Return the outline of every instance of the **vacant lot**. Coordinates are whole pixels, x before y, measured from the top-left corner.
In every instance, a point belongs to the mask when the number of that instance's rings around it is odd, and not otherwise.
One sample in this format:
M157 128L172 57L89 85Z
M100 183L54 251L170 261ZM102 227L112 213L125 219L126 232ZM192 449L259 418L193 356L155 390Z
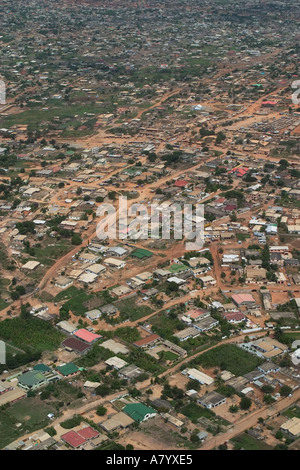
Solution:
M58 347L65 336L54 328L52 325L40 319L31 316L28 318L19 317L11 319L6 319L0 323L0 338L5 341L9 342L13 345L27 352L42 352L46 350L54 350Z
M288 418L292 418L295 417L300 418L300 406L296 405L295 405L291 407L284 412L283 415L284 416Z
M135 299L129 298L131 299L126 299L115 302L116 307L119 309L120 313L119 317L120 321L123 321L129 319L130 321L134 321L144 317L152 313L153 311L150 307L145 305L141 305L141 306L136 303Z
M234 443L234 448L236 449L253 450L272 450L272 447L271 447L262 441L258 440L251 436L246 433L242 433L231 440L232 443Z
M52 406L44 403L38 398L24 398L6 409L0 411L0 448L2 449L7 445L22 436L22 435L48 426L50 421L47 415L55 411Z
M227 370L238 376L246 374L255 369L258 365L262 364L263 360L243 350L235 345L225 344L204 353L191 363L198 365L199 363L204 369L207 368L218 367L222 370Z

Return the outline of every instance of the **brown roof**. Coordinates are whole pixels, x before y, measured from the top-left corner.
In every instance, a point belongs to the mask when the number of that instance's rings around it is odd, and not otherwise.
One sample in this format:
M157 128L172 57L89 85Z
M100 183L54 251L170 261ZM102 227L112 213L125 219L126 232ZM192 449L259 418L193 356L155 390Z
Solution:
M135 342L134 345L139 347L152 343L154 341L158 340L160 338L159 335L155 334L154 334L147 336L148 337L142 339Z

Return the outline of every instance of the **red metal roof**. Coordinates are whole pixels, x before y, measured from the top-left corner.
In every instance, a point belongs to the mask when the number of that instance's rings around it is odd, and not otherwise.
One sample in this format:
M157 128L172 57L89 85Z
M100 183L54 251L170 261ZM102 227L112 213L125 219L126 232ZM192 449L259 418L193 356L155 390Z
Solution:
M92 333L85 329L78 329L74 334L74 335L83 340L89 343L101 338L102 336Z
M177 187L183 187L187 185L188 183L187 181L183 180L178 180L173 184Z
M61 438L63 440L75 448L78 447L86 442L86 439L78 434L78 433L74 431L70 431L65 434L62 435Z
M133 344L136 346L141 346L146 345L158 339L159 339L159 335L155 334L154 334L147 336L147 337L137 341Z
M99 434L99 432L94 429L90 426L87 427L82 429L78 431L78 434L83 437L83 438L87 440L90 439L97 437Z

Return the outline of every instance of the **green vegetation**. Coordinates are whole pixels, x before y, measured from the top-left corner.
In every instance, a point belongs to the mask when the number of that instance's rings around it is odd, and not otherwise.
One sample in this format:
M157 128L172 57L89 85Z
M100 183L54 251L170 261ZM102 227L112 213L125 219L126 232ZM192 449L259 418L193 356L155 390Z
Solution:
M282 413L283 415L284 416L291 419L291 418L296 417L300 419L300 406L298 405L294 405L286 410Z
M24 398L18 402L0 410L0 449L3 449L7 445L15 440L16 440L26 433L33 432L44 427L48 426L50 419L46 416L50 413L55 413L56 410L51 406L42 402L37 398ZM21 426L17 426L20 422Z
M234 444L234 449L237 450L243 449L246 450L272 450L272 447L263 442L258 440L246 433L243 433L239 435L231 439L231 440Z
M66 429L71 429L77 426L81 423L83 419L81 416L77 415L75 415L75 416L71 418L60 423L61 427L65 428Z
M208 419L212 419L216 416L214 412L206 408L200 406L194 403L189 403L191 404L186 405L181 409L181 413L187 417L193 422L196 422L199 418L204 417Z
M145 305L141 306L136 304L135 300L133 298L130 298L126 299L115 302L115 306L117 307L120 312L119 318L118 316L119 321L124 321L128 319L131 321L134 321L144 317L148 315L154 311L150 308L151 307Z
M227 370L238 376L246 374L253 370L259 365L263 363L263 360L234 345L228 344L224 344L204 353L192 361L191 364L200 365L204 368L220 367L221 370Z
M0 323L0 338L11 343L15 346L22 349L25 352L42 352L46 350L55 350L64 338L64 335L58 331L49 323L37 318L30 316L28 318L21 316L11 319L6 319Z

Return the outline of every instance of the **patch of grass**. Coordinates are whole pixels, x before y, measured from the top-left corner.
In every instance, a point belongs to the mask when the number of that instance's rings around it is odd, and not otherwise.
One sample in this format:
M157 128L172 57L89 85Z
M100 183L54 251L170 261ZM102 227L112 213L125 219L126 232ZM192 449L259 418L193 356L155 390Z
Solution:
M251 237L250 234L242 233L237 233L236 236L237 240L241 241L245 241L247 239Z
M254 450L272 450L272 447L268 445L262 441L260 441L251 436L246 433L243 433L239 435L231 439L231 440L235 445L235 449Z
M227 370L238 376L248 373L264 362L262 359L242 349L235 345L229 344L224 344L204 353L190 363L196 365L200 364L204 368L220 367L221 370Z
M4 340L12 343L12 345L18 347L27 352L42 352L46 350L54 350L58 347L65 336L57 330L49 323L34 317L24 318L19 317L11 319L6 319L0 323L0 338Z
M153 311L149 306L143 305L141 306L136 304L135 299L134 301L131 297L130 299L126 299L115 302L116 307L119 309L120 313L120 321L123 321L129 319L130 321L134 321L144 317L152 313Z
M59 258L70 251L73 247L70 242L64 241L53 243L53 240L51 240L51 244L44 245L38 248L34 248L35 250L35 259L44 265L49 266L53 264Z
M37 398L25 398L5 409L0 411L0 449L3 449L5 446L21 437L25 433L34 431L42 428L48 426L50 420L46 416L55 411L52 406L47 405ZM17 426L17 424L21 424L21 426Z
M300 406L298 405L294 405L282 413L283 415L284 416L291 419L291 418L296 417L300 419Z
M81 116L87 113L99 113L99 108L91 105L85 106L77 105L73 105L69 106L68 105L64 106L52 106L46 110L30 109L17 114L13 114L2 120L6 127L10 127L16 124L26 124L33 128L38 128L40 124L44 122L48 122L52 121L55 116L59 116L62 119L75 117L73 116L77 115Z
M204 417L208 419L212 419L216 416L214 412L208 409L201 407L194 403L190 403L181 409L181 413L188 417L191 421L195 421L202 417Z

